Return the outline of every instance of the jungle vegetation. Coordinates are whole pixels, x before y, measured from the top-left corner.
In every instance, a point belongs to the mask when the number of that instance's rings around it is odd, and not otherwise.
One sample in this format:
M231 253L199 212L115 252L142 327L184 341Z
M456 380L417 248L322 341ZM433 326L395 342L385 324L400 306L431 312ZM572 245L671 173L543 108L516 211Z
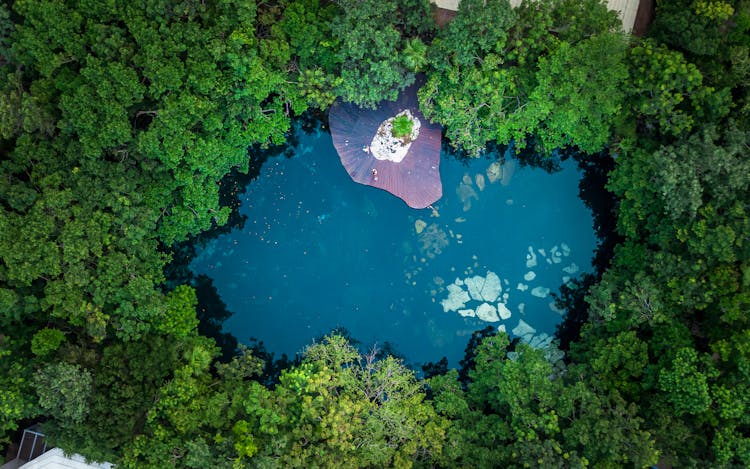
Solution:
M746 0L666 0L657 2L655 22L644 39L623 33L617 17L598 0L537 0L512 9L506 0L462 0L456 19L441 29L434 24L428 0L182 0L4 0L0 9L0 448L26 424L40 420L53 445L122 467L641 467L659 462L676 467L749 467L750 454L750 3ZM614 168L607 174L618 243L605 266L564 295L577 309L564 366L552 366L540 352L500 334L478 333L470 342L461 371L433 365L423 378L392 355L357 348L337 333L311 344L301 360L271 374L262 354L240 346L222 358L215 338L205 334L205 305L198 307L197 282L176 283L170 273L180 245L226 225L234 210L221 194L230 172L246 173L266 147L284 143L292 121L307 112L323 112L338 98L371 107L414 82L417 72L427 75L418 97L425 116L443 125L451 145L473 156L490 144L512 144L550 156L556 149L615 156Z

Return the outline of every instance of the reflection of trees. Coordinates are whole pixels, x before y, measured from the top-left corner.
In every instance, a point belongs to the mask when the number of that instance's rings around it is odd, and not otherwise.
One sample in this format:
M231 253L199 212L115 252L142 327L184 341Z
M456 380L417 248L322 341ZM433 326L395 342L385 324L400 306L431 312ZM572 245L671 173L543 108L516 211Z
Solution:
M227 362L235 355L238 343L236 338L232 334L222 331L224 321L234 314L227 309L226 305L221 299L211 278L205 275L198 275L192 282L195 289L198 301L197 310L197 316L199 321L198 330L200 334L214 339L221 350L222 356L222 361Z

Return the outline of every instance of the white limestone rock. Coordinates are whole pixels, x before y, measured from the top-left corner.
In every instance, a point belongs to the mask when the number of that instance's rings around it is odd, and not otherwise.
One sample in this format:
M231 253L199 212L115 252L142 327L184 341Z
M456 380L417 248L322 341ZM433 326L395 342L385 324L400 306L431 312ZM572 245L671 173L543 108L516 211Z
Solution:
M531 271L528 271L524 276L524 280L529 281L529 282L534 280L536 277L536 276L535 272Z
M502 324L497 327L498 332L502 332L507 333L506 329L506 325L504 324Z
M472 309L462 309L458 310L458 314L459 314L464 317L475 317L475 311Z
M475 276L464 279L464 283L468 290L468 292L471 298L478 301L482 301L481 290L484 282L484 278L480 276Z
M532 246L528 246L528 253L526 256L526 267L528 268L532 268L536 266L537 264L537 257Z
M412 142L418 138L421 125L421 121L407 109L388 119L381 123L369 147L369 152L377 159L391 161L395 163L400 163L407 154ZM411 134L405 138L397 138L392 135L393 124L393 120L397 117L403 115L407 117L413 122Z
M461 278L456 278L454 282L455 285L459 286L463 286L464 284L463 280L459 279Z
M548 347L552 342L553 337L545 333L541 333L533 338L529 341L529 345L535 348L539 348L543 349Z
M486 276L480 293L483 300L487 302L494 302L502 291L502 287L500 278L494 272L488 271Z
M525 291L528 289L528 285L519 282L516 288L521 291Z
M478 318L484 321L489 322L495 322L499 321L496 308L488 303L483 303L477 307L475 313Z
M571 251L569 247L566 243L561 243L561 247L563 255L567 257L568 256L569 256Z
M504 303L498 303L497 305L497 309L499 316L501 320L506 320L510 318L512 314L511 312Z
M451 284L446 287L450 295L447 298L441 301L441 305L443 306L444 312L453 311L457 311L464 308L465 304L471 300L469 294L459 286Z
M548 288L539 286L532 289L531 294L536 297L543 298L544 298L549 294L551 290Z
M564 272L572 275L579 271L579 267L574 263L571 263L570 265L562 269Z
M518 306L519 313L522 315L526 314L525 313L525 303L520 303Z
M519 320L518 324L512 331L513 334L517 336L522 337L527 335L536 333L536 330L523 320Z

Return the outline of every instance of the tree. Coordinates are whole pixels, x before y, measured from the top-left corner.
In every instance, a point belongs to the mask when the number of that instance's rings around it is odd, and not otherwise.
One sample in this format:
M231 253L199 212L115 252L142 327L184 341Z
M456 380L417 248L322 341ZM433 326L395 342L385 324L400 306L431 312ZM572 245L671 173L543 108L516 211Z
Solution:
M332 35L341 41L337 59L341 62L340 83L337 91L344 101L352 102L363 107L372 108L383 99L395 100L399 92L414 82L415 57L415 47L419 47L415 41L418 37L427 35L434 26L428 2L424 0L391 0L384 2L376 2L372 0L339 0L337 4L342 12L332 24ZM413 62L410 67L402 61L402 51L408 46L408 58Z

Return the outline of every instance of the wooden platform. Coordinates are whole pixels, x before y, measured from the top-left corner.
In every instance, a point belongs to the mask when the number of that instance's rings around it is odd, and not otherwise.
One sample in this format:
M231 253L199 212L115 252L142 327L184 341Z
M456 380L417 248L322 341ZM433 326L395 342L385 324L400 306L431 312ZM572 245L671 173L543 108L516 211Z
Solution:
M329 123L333 142L343 165L353 180L359 183L385 190L402 199L412 208L426 208L442 197L442 187L439 170L441 142L441 129L439 125L429 123L418 109L417 91L421 83L419 81L401 93L396 101L382 101L374 111L360 108L354 104L337 101L329 110ZM382 122L407 108L422 122L418 138L412 143L407 154L400 163L377 159L369 153L369 147L377 130Z

